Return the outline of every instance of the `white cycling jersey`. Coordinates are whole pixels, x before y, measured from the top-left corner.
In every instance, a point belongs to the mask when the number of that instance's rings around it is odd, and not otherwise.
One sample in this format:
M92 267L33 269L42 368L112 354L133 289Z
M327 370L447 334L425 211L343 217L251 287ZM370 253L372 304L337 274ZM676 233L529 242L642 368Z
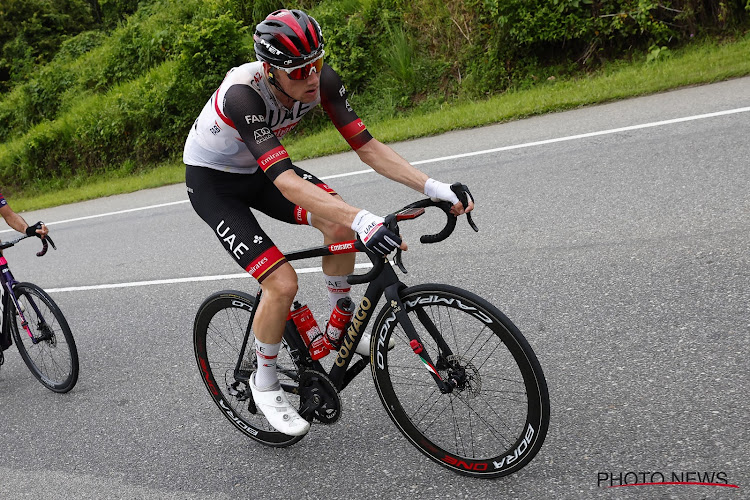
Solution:
M276 97L261 62L252 62L234 68L228 72L224 80L208 101L191 128L185 145L183 160L188 165L206 167L233 173L255 173L259 165L272 180L282 171L291 167L288 155L279 140L295 126L305 114L321 103L334 124L355 150L372 138L349 104L345 88L335 71L326 64L320 73L320 86L316 99L308 104L297 101L291 109L285 108Z
M271 132L279 140L299 122L308 111L320 103L320 96L313 102L306 104L297 101L291 110L286 109L275 96L265 75L262 62L253 62L231 69L220 86L206 104L191 129L186 142L183 159L186 164L201 166L237 173L254 173L258 167L256 159L244 143L238 131L224 113L226 91L236 84L248 86L262 98L266 108L265 115L251 115L244 117L252 123L264 121L267 126L253 132L256 139L270 139Z

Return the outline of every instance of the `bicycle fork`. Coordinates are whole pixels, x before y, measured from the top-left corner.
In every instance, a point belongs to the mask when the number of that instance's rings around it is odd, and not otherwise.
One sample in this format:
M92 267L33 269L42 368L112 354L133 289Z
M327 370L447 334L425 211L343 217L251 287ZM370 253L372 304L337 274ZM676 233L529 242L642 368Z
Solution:
M11 289L12 285L10 280L5 281L6 291L6 295L13 302L15 309L21 320L21 325L28 335L32 342L32 344L36 344L41 341L45 340L44 335L40 338L36 338L33 334L23 313L23 308L22 306ZM7 263L4 257L0 257L0 265L4 272L7 272ZM14 321L10 308L8 309L6 317L7 321ZM31 305L35 308L35 303ZM44 333L47 329L42 329Z
M448 379L443 379L422 342L407 313L404 305L399 296L399 283L388 286L385 290L385 297L394 311L397 321L401 325L410 341L410 347L419 358L432 377L442 394L451 393L461 382L461 374L452 374ZM423 309L417 307L416 311L420 322L438 345L439 367L441 361L452 354L435 325Z

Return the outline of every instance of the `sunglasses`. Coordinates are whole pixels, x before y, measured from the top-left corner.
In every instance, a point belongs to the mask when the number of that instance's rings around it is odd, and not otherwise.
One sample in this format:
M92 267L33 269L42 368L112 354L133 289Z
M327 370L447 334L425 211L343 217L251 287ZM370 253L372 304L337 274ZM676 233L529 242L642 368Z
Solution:
M320 74L323 64L323 57L322 54L319 58L300 67L288 69L286 68L275 68L285 71L291 80L305 80L314 72Z

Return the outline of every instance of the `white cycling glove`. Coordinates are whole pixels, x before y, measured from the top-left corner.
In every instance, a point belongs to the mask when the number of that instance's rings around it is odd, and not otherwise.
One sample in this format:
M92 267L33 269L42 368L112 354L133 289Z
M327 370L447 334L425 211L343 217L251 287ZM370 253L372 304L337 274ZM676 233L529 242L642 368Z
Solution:
M453 206L459 202L458 198L451 188L450 184L443 183L431 178L430 178L425 182L424 193L434 201L438 201L441 200L450 202Z
M401 238L399 237L383 225L384 218L375 215L366 210L361 210L355 217L354 221L350 227L357 232L361 240L369 250L384 256L397 249L401 243Z

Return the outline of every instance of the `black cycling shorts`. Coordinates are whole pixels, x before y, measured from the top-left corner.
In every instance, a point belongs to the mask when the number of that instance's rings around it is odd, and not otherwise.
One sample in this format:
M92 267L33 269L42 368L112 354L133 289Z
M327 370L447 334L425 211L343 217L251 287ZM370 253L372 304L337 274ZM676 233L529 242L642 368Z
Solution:
M256 209L273 218L291 224L308 224L306 210L286 199L278 189L259 168L255 174L241 174L224 172L209 168L186 165L186 183L190 201L195 211L212 229L226 250L243 268L260 282L287 260L260 226L250 208ZM335 191L316 177L300 168L293 166L294 171L301 177L333 195Z

